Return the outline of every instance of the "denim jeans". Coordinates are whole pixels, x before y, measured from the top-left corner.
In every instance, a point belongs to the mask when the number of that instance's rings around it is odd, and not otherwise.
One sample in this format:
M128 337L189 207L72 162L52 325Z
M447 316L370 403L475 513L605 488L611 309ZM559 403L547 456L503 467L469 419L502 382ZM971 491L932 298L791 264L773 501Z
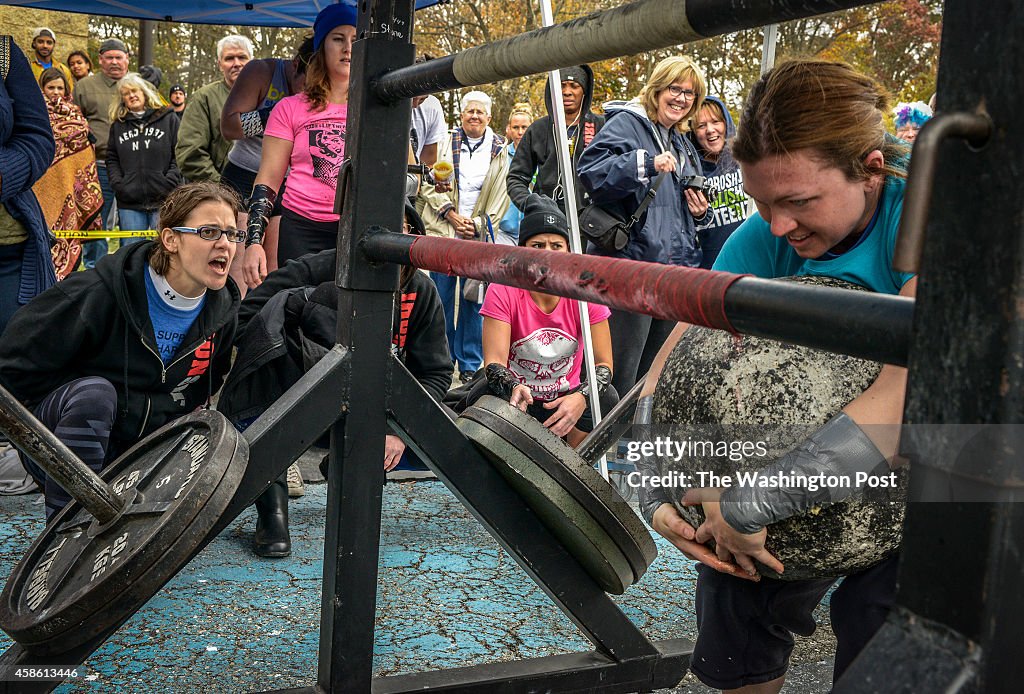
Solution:
M466 301L461 295L461 279L440 273L431 272L430 276L436 285L445 314L446 336L448 340L450 354L458 372L475 372L480 368L483 360L482 349L482 318L479 313L481 305L474 302ZM458 321L455 320L455 301L457 297L459 301Z
M159 221L159 214L158 210L147 211L141 210L131 210L119 207L118 210L119 226L122 231L131 231L152 229L156 229ZM142 237L121 238L121 247L146 240Z

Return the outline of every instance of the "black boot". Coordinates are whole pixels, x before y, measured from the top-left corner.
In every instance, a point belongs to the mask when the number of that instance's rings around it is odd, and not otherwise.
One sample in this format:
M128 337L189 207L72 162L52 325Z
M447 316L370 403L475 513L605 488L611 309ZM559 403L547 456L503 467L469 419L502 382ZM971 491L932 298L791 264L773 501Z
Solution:
M255 504L258 516L253 547L255 554L262 557L285 557L291 555L291 544L288 526L288 493L286 480L277 479L257 499Z

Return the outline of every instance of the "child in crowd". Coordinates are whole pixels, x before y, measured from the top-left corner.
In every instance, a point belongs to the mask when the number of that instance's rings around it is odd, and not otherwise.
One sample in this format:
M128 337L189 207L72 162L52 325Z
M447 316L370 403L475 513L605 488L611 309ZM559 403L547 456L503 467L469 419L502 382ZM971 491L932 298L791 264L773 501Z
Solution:
M510 404L530 414L571 445L577 446L594 426L588 400L589 385L581 381L583 360L579 302L538 291L492 284L488 288L481 311L483 317L483 345L486 379L480 379L467 396L467 406L489 391L509 400ZM569 253L569 233L565 216L550 198L532 193L527 200L519 235L519 245L526 248ZM603 413L607 412L619 399L612 385L612 350L608 324L609 308L599 304L588 304L599 394Z

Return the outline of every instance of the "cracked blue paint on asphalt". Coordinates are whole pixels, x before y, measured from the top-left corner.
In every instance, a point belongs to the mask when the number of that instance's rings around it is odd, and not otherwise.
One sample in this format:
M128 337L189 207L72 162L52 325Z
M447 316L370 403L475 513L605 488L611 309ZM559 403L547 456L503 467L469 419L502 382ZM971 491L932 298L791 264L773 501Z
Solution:
M236 692L306 686L314 684L318 647L323 531L326 485L307 485L307 495L290 503L293 556L277 560L258 559L249 551L255 512L244 513L88 660L85 667L96 679L62 686L57 691L206 692L213 683L219 691ZM441 483L429 480L385 486L374 667L377 676L589 650L591 645ZM653 640L695 636L692 563L659 539L660 557L640 582L614 601ZM0 573L6 576L43 526L40 496L0 497ZM7 636L0 633L0 648L11 644Z

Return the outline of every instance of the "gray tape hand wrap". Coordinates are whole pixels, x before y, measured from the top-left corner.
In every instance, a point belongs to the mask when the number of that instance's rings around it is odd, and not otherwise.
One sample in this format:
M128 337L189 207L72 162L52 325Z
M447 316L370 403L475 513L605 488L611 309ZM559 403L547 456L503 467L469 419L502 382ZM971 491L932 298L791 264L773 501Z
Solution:
M255 244L261 245L270 216L277 198L277 191L264 184L256 184L253 188L248 209L248 222L245 246L248 247Z
M595 379L598 385L598 395L604 394L611 382L612 378L612 373L610 369L607 365L602 364L595 367ZM580 393L589 398L591 391L589 382L584 382L579 389Z
M672 504L672 499L668 489L647 482L661 474L656 457L642 455L642 448L633 452L639 457L634 459L637 471L641 477L638 489L638 499L641 515L649 525L653 525L653 514L662 504ZM654 399L653 394L639 398L633 420L632 436L635 444L652 440L653 403ZM683 491L677 491L681 497Z
M823 503L840 501L867 488L866 481L857 482L857 472L873 475L888 475L889 467L885 458L854 420L842 412L827 422L798 446L758 472L758 476L771 477L782 475L786 479L837 476L849 479L849 486L818 484L814 491L806 484L792 484L762 487L757 485L729 487L722 495L720 509L726 522L737 531L748 534L757 532L770 524L807 511Z

